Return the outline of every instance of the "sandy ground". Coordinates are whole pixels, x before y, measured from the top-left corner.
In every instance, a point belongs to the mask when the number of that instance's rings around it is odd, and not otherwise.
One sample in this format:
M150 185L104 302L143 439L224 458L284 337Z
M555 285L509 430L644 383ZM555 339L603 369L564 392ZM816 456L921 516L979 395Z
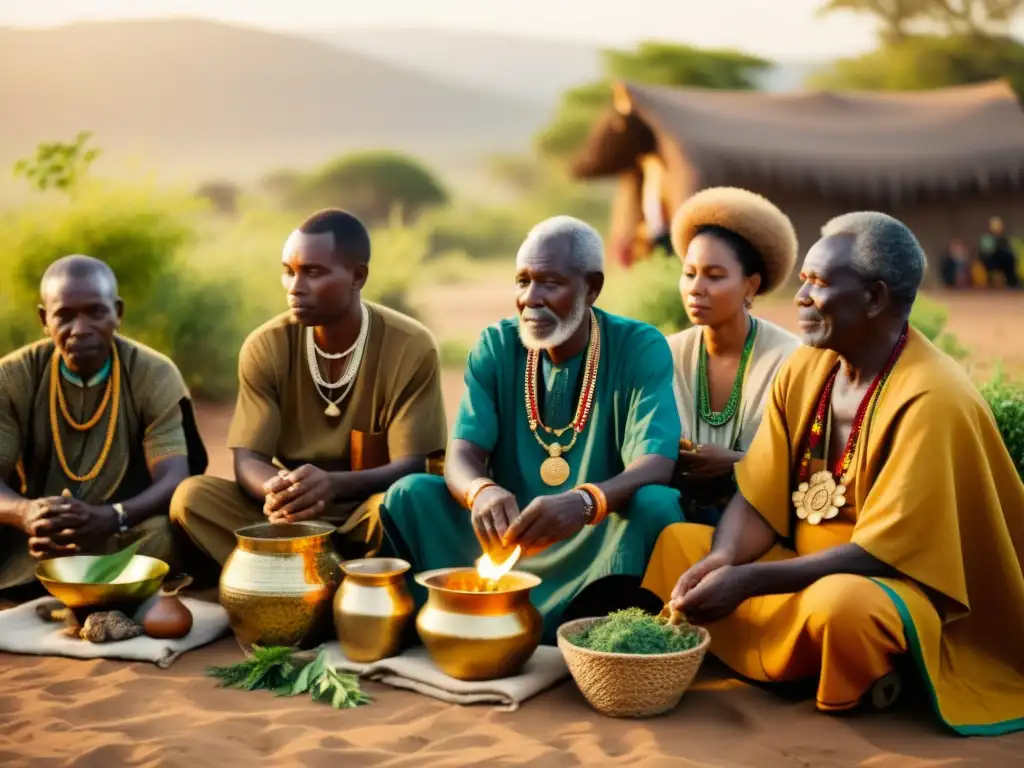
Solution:
M185 655L166 671L149 664L0 655L0 764L8 768L170 766L189 768L233 768L237 766L378 766L392 768L529 766L533 768L568 768L572 766L744 766L750 768L848 768L919 768L945 766L1007 767L1024 764L1024 733L995 738L964 739L947 734L923 713L834 717L816 714L811 703L785 701L763 690L725 680L714 663L708 663L676 711L664 717L643 721L609 719L592 712L571 680L527 702L515 713L502 712L486 707L457 707L415 694L368 684L364 688L376 701L362 709L337 711L303 697L276 698L269 694L219 689L203 675L206 665L233 663L241 658L235 641L227 639Z

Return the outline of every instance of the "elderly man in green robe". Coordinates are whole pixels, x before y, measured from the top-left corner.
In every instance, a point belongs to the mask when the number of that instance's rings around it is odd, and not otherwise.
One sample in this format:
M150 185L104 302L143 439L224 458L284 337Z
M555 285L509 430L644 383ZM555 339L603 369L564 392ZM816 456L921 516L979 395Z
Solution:
M205 472L207 456L196 428L188 392L180 372L171 360L146 346L117 334L124 308L112 270L103 261L75 254L55 261L42 276L39 315L46 338L0 358L0 592L33 583L35 560L67 554L103 554L139 542L139 553L166 560L172 559L173 550L168 508L174 489L190 475Z
M605 576L641 576L659 533L668 525L682 520L678 492L667 487L678 455L681 428L673 393L672 357L664 336L648 324L603 312L593 306L603 287L604 248L598 232L582 221L561 215L537 225L529 234L517 255L517 316L485 329L466 366L464 395L445 462L444 476L416 475L397 482L386 495L381 512L388 551L410 561L415 571L470 565L485 552L498 563L519 546L522 556L516 568L539 575L543 582L530 593L543 618L547 643L580 593L610 595ZM422 601L424 592L413 584L414 597Z

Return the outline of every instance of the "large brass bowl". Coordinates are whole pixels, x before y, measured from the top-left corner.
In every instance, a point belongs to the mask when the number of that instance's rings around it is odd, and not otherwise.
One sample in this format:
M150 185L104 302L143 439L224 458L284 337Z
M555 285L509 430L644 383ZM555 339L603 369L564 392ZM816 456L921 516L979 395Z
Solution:
M258 524L236 530L237 544L225 563L219 582L219 600L227 612L232 630L241 645L282 646L309 648L328 638L331 630L332 601L340 581L340 559L330 540L336 527L322 521L287 524Z
M415 576L416 581L428 590L427 602L417 615L416 628L434 663L446 674L457 679L471 681L499 679L516 675L533 654L540 642L542 627L540 614L530 601L530 590L542 582L538 576L513 570L500 579L497 591L474 591L464 587L477 579L474 568L452 568L424 572Z
M84 583L83 579L90 566L100 558L96 556L76 555L44 560L37 564L35 571L36 577L49 593L73 611L104 608L123 610L140 604L158 591L169 571L168 564L158 559L135 554L122 573L111 583Z

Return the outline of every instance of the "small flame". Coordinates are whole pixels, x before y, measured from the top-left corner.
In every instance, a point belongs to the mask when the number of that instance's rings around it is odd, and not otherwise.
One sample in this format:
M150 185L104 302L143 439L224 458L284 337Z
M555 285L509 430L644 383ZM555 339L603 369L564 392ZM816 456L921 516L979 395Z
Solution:
M484 553L476 562L476 572L481 579L486 581L495 583L501 580L506 574L510 572L517 562L521 555L521 546L517 546L505 561L499 564L495 564L490 557L488 553Z

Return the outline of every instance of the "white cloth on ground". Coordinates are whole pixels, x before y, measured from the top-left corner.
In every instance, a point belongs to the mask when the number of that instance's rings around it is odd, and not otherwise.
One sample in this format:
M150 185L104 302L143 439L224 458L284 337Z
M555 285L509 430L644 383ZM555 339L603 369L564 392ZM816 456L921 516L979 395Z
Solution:
M186 597L180 598L193 615L193 627L187 636L176 640L161 640L143 636L117 642L97 643L68 637L63 634L64 624L45 621L36 612L37 605L55 601L52 597L47 596L0 612L0 652L92 659L101 658L151 662L162 668L168 668L181 653L209 644L224 634L229 628L227 613L219 604Z
M422 646L409 649L398 656L367 664L349 661L336 641L324 644L326 661L337 669L357 673L363 678L398 688L417 692L449 703L462 705L481 704L492 704L512 712L526 700L554 686L570 674L561 653L555 646L540 646L518 676L488 681L461 681L444 674L432 661L427 650Z

